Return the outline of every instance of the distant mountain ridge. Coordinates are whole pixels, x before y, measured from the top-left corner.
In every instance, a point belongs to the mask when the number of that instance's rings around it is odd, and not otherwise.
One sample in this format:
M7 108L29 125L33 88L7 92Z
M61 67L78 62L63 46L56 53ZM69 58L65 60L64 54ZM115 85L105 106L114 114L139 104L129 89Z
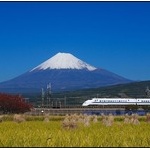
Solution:
M29 89L37 91L40 91L42 87L43 89L49 82L50 84L51 82L53 91L61 91L72 90L83 89L100 87L112 85L128 83L132 81L118 75L108 71L104 69L100 69L90 65L68 53L59 53L54 56L36 67L29 71L11 80L0 83L0 91L10 90L14 92L16 92L23 91L21 92L29 91Z

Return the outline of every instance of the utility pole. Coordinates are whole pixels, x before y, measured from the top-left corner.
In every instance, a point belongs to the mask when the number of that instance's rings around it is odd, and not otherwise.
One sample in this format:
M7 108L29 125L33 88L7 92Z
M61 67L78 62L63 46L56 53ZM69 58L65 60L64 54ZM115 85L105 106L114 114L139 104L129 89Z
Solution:
M50 102L51 94L51 83L50 83L48 84L47 85L47 108L49 106L50 108L51 104L50 106L51 100Z
M45 93L43 87L41 91L42 104L42 109L44 106L44 101Z
M99 96L99 94L97 94L97 99Z

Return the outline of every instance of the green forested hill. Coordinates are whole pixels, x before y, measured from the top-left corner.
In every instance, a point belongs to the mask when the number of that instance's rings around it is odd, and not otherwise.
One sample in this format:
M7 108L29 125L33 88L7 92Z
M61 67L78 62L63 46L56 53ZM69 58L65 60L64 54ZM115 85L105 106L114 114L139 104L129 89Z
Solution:
M139 98L146 98L147 96L145 92L146 88L149 87L150 87L150 81L143 81L141 82L137 82L126 84L112 86L106 87L97 88L82 90L72 91L57 93L53 93L52 91L51 100L55 102L54 103L57 101L62 101L63 104L66 99L66 104L69 105L80 105L86 100L95 97L122 97ZM38 103L40 106L41 102L41 93L37 93L39 94L33 94L32 97L30 93L30 96L27 95L25 96L31 98L31 101L34 102Z
M96 96L101 97L133 97L135 98L140 97L138 98L142 97L146 97L146 95L145 91L147 87L150 87L150 81L144 81L140 82L137 82L126 84L117 85L113 86L98 88L89 89L83 90L74 91L70 92L67 92L61 93L69 96L81 96L98 97Z

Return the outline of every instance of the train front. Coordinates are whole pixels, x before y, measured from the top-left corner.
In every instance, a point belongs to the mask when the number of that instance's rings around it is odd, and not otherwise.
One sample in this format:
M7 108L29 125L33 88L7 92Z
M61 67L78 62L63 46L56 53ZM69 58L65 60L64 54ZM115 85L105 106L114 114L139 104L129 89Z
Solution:
M83 106L87 106L91 104L91 100L87 100L81 105Z

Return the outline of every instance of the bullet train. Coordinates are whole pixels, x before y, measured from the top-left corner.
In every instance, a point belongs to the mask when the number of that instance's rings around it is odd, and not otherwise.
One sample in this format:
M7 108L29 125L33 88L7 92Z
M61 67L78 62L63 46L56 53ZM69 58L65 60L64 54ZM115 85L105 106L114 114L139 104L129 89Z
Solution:
M150 105L150 99L142 98L136 98L138 99L134 98L92 98L91 100L87 100L81 105L84 106L91 106L91 105L93 106L96 105L94 106L99 105Z

